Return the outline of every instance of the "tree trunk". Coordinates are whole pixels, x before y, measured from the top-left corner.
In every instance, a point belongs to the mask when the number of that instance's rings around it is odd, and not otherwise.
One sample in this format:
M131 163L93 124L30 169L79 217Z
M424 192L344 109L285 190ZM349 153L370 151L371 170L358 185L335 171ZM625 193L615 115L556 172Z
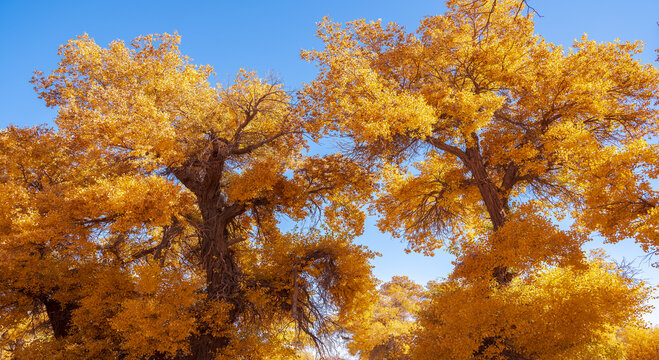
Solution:
M469 160L467 165L471 172L473 178L476 182L494 228L494 232L503 226L506 220L505 205L501 197L497 188L488 176L479 148L476 146L468 148L466 152Z
M230 235L228 227L235 217L243 213L245 209L242 205L221 206L219 196L212 196L198 197L198 203L202 213L203 222L200 226L202 230L201 249L201 263L204 269L206 277L207 306L215 306L218 301L230 304L228 324L235 322L240 311L242 299L241 286L242 271L236 261L235 254L230 247ZM228 337L217 336L213 335L211 325L200 322L197 333L191 340L191 360L212 360L220 352L229 345L230 341Z
M221 239L202 239L202 260L206 275L206 284L207 304L212 307L217 300L228 303L234 307L229 312L228 322L232 324L236 320L239 310L241 294L240 283L241 271L235 260L235 256L232 250L227 247L227 242ZM191 345L192 359L197 360L212 360L218 352L229 345L230 338L213 336L211 326L200 321L198 332L192 339Z
M503 227L507 219L506 215L507 201L503 199L499 190L489 177L482 158L478 144L478 137L473 135L476 145L466 149L468 161L467 166L470 170L473 178L476 182L487 211L492 223L494 232ZM515 276L505 264L500 264L492 270L492 275L499 286L507 286ZM501 339L497 337L486 337L482 342L478 349L474 354L477 357L483 354L488 347L492 346L496 346ZM526 360L527 358L511 349L505 349L500 352L497 357L510 360ZM512 180L508 178L509 186L512 186Z
M56 339L61 339L69 335L72 319L72 312L80 306L70 303L62 305L59 301L51 299L49 295L38 298L44 304L54 335Z
M472 176L476 183L492 223L494 232L500 229L506 223L506 211L507 205L496 186L489 177L482 158L480 152L478 145L467 147L466 152L468 161L466 165L470 170ZM513 279L513 275L505 264L500 264L493 269L492 275L500 286L504 286L510 283ZM478 141L478 137L474 136L475 140Z

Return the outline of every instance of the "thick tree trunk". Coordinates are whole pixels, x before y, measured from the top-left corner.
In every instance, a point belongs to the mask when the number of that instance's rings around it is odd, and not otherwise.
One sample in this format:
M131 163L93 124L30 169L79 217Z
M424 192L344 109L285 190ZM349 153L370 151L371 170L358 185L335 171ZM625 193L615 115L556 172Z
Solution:
M232 299L238 294L241 270L236 262L234 252L230 249L225 231L223 231L214 238L204 238L201 245L202 263L206 274L207 292L209 300L219 300L232 302Z
M488 176L479 148L477 146L468 148L466 152L469 160L468 166L471 172L473 178L476 182L487 210L495 231L496 231L503 226L506 220L505 205L501 197L497 188Z
M478 145L466 148L466 153L468 161L466 164L470 171L476 183L486 208L495 232L501 228L506 223L506 211L507 205L505 200L503 199L499 190L490 178L485 167ZM500 264L493 269L492 275L500 286L504 286L510 283L513 279L513 275L505 264ZM474 137L477 142L477 136Z
M221 200L215 191L211 191L203 196L198 196L198 203L202 213L203 222L200 226L202 230L201 249L201 263L204 269L206 277L206 284L207 306L214 306L214 302L219 301L230 304L232 308L229 313L228 323L235 323L241 306L241 281L242 273L230 245L231 238L228 227L234 219L245 211L244 207L240 205L222 206ZM213 335L211 326L201 321L196 333L191 340L191 360L212 360L220 352L229 345L230 339L226 337L220 337Z
M501 193L497 187L490 178L481 155L478 143L475 146L466 148L466 153L468 161L467 166L470 170L473 178L477 185L495 232L504 226L507 219L506 215L507 204L507 200L503 198ZM500 264L492 270L492 275L499 286L507 286L512 280L514 275L505 264ZM482 355L488 347L495 346L502 340L497 337L488 337L483 340L479 348L474 354L477 357ZM527 358L511 349L504 349L497 355L501 358L511 360L527 360ZM512 172L505 177L503 186L511 188L514 183L514 177L517 172ZM478 142L478 138L474 135L475 142Z
M228 323L236 321L240 304L240 281L241 271L235 260L234 253L226 246L227 242L221 239L202 239L202 259L205 270L207 285L206 292L208 306L214 306L213 302L220 301L227 303L233 306L229 313ZM212 360L220 352L229 345L230 338L213 336L211 326L201 321L196 335L191 340L191 359L198 360Z
M182 166L172 170L176 177L189 189L195 194L202 218L200 223L195 224L200 236L200 264L203 268L206 279L206 306L214 306L217 301L228 303L234 307L230 310L228 321L231 325L236 320L240 311L241 301L241 282L242 272L236 260L234 252L230 249L232 238L230 232L230 226L236 217L245 212L245 206L237 204L230 205L226 203L222 193L222 177L224 169L225 154L217 142L213 142L209 157L200 163L196 158L191 159ZM213 335L212 326L200 319L196 334L190 338L191 355L180 358L187 360L211 360L231 343L229 338ZM205 311L201 306L200 311Z
M72 321L72 313L79 305L69 303L63 304L56 300L54 300L48 296L43 296L38 299L44 304L54 335L56 339L61 339L68 336Z

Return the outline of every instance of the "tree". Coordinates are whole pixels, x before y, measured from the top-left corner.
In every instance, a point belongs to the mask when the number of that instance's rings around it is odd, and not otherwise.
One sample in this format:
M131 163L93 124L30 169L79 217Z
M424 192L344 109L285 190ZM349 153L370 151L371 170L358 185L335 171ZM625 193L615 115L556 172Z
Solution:
M446 283L435 288L423 317L417 356L421 358L465 358L546 359L569 355L551 351L569 343L569 354L587 354L602 337L605 329L616 329L637 317L648 291L628 281L597 259L586 260L580 246L596 231L612 242L632 237L647 251L656 251L659 195L649 182L657 177L658 147L653 141L659 129L659 114L656 108L659 80L657 69L633 58L642 50L642 43L595 43L584 36L568 49L549 43L533 32L533 11L527 12L519 1L449 0L446 15L423 18L415 36L398 25L359 20L342 25L326 20L320 24L318 33L325 46L324 50L303 52L303 57L319 64L319 77L305 89L308 115L314 122L316 131L347 136L352 143L352 155L380 171L382 188L372 208L380 213L379 228L405 239L411 250L429 254L444 245L457 256L456 269ZM543 349L530 345L540 329L530 330L518 311L526 311L530 295L546 286L562 288L564 296L549 292L537 294L549 309L568 308L572 298L584 303L569 317L550 317L550 326L563 333L579 322L594 330L583 337L560 340L546 336ZM570 230L560 229L555 221L569 217L575 221ZM590 307L600 296L616 306L596 307L598 314ZM472 329L460 336L462 324L474 321Z
M475 282L448 281L432 287L431 304L423 308L419 316L417 336L414 340L412 354L415 359L449 358L454 359L487 358L518 359L624 359L620 340L616 335L624 325L641 323L639 316L644 310L641 304L649 298L649 289L639 284L633 285L610 265L600 261L594 261L585 269L566 267L542 268L516 277L506 286L494 287Z
M359 354L360 358L372 360L391 359L409 359L409 352L416 323L416 317L424 299L424 292L422 287L403 276L394 276L390 281L381 285L379 290L379 301L373 304L373 308L370 313L364 314L366 318L357 320L350 330L353 334L348 347L353 354Z
M622 333L622 338L624 346L625 355L627 360L637 360L650 359L659 357L659 328L633 327L624 329Z
M34 77L35 87L48 106L57 107L56 130L8 128L1 133L3 209L0 243L2 266L0 301L4 344L12 344L21 358L69 358L146 359L291 358L297 346L313 345L367 307L373 282L367 260L373 254L351 242L364 223L360 207L367 199L373 181L352 161L339 155L304 157L306 122L282 85L241 70L231 86L214 88L209 85L210 66L195 66L178 51L179 36L163 34L138 37L129 46L117 40L104 49L84 35L60 47L61 63L51 74ZM283 215L296 222L316 218L316 229L283 232L278 225ZM32 316L51 325L33 328L28 335L19 333Z

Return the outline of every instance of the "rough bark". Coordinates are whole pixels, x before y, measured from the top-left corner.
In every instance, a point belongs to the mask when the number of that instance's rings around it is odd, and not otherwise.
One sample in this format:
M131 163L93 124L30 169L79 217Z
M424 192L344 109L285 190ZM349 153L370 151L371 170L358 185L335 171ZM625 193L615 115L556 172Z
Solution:
M495 231L501 228L504 224L506 220L505 205L496 186L489 177L479 150L478 146L468 147L466 152L468 159L467 165L471 172L472 176L478 187Z
M504 175L501 192L489 177L478 144L478 137L474 134L472 135L476 145L466 148L466 158L465 164L469 169L473 178L477 185L495 232L505 225L507 218L506 216L508 207L507 202L507 192L511 189L515 182L517 177L517 167L509 167ZM505 264L500 264L492 270L492 275L499 286L506 286L513 280L514 275ZM498 337L486 337L482 342L478 349L474 354L475 357L481 356L490 346L495 346L502 340ZM497 355L503 359L514 360L527 360L527 358L510 348L505 348Z
M195 193L202 218L201 224L197 224L200 234L200 260L206 276L206 294L208 303L219 301L231 304L233 307L229 314L229 322L236 321L241 303L241 270L236 260L234 252L230 247L232 238L229 227L235 218L245 212L245 206L237 204L227 205L222 196L220 186L223 163L219 161L206 169L204 178L195 188ZM191 339L191 355L188 359L201 360L209 360L214 359L216 354L229 345L229 338L214 336L209 326L201 321L196 333Z
M72 322L72 312L79 307L78 305L71 303L62 304L62 303L47 296L43 296L38 299L44 304L52 330L56 339L62 339L69 335Z
M471 134L476 144L466 149L464 163L470 171L473 179L476 183L489 216L495 232L505 225L508 208L506 194L514 184L517 172L515 168L505 173L502 186L505 188L503 194L490 178L480 152L477 135ZM493 269L492 276L500 286L504 286L510 283L513 279L513 275L505 264L501 264Z

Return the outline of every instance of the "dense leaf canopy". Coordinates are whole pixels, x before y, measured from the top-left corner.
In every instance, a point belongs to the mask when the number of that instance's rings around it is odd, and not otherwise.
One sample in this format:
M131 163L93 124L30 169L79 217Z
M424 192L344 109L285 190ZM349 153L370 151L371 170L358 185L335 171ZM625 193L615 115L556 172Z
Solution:
M333 343L364 359L649 359L657 357L657 331L641 321L653 289L607 261L604 253L586 253L582 246L598 234L611 243L633 238L649 255L659 252L659 192L651 185L659 175L659 70L637 60L641 42L598 43L583 37L567 49L550 43L534 33L533 10L520 0L449 0L447 14L423 18L415 34L397 25L359 20L340 25L325 18L317 32L325 48L303 52L302 57L318 65L318 77L296 93L286 92L282 84L241 69L231 84L211 86L212 67L196 65L180 53L178 35L144 35L127 44L116 40L104 48L83 35L60 47L60 63L50 74L38 73L32 80L41 99L57 110L56 127L6 128L0 134L0 359L305 359L326 354ZM352 241L363 232L366 208L378 217L379 229L406 241L409 251L431 254L442 247L457 257L452 274L423 288L402 276L377 286L368 261L376 253ZM309 156L307 141L338 138L346 139L344 153Z

